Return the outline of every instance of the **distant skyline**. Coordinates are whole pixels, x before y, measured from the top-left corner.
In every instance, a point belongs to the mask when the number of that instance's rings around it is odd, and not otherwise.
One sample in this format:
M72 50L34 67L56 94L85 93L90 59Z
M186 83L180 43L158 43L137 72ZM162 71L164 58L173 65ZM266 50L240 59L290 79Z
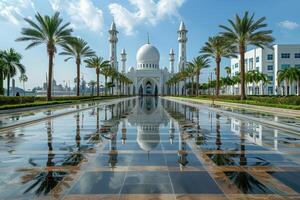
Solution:
M45 79L48 66L48 59L45 45L25 51L26 42L15 42L16 38L20 36L21 27L29 26L24 22L23 17L33 18L36 11L44 15L51 15L58 10L65 22L71 22L74 29L74 35L79 36L86 40L92 48L101 56L108 60L109 53L108 30L113 19L115 20L119 34L118 51L119 69L120 67L120 53L122 48L126 48L127 58L127 68L136 66L136 52L140 46L147 42L147 31L150 36L150 42L160 50L160 68L169 67L169 49L174 48L176 65L178 58L178 52L177 32L181 19L185 22L188 32L187 53L188 61L198 55L199 50L209 37L218 34L220 30L219 24L228 24L227 19L232 19L236 13L241 15L246 11L255 12L256 18L266 16L268 28L274 31L275 43L284 44L300 44L300 15L299 10L300 0L253 0L249 1L227 0L132 0L125 1L121 0L33 0L0 0L0 23L1 27L0 35L1 39L0 50L14 48L23 55L22 63L26 66L28 78L27 87L41 86ZM74 60L64 62L65 57L56 54L54 69L54 78L60 85L64 81L71 81L73 87L73 81L76 75L76 70ZM83 64L81 68L86 81L96 80L95 70L87 69ZM202 80L207 80L209 70L205 70L201 76ZM229 59L223 59L222 67L229 65ZM22 87L17 75L16 86Z

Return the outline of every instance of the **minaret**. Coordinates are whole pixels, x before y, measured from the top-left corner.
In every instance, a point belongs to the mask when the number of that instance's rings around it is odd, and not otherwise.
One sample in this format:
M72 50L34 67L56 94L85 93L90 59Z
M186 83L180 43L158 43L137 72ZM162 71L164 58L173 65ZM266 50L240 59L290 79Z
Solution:
M117 36L118 32L116 28L115 22L113 21L110 28L109 33L110 50L110 62L112 66L113 67L117 70L118 70L117 53L117 44L118 40Z
M172 73L173 75L174 71L174 59L175 61L174 56L175 55L173 49L170 49L169 57L170 55L169 59L170 63L170 73Z
M187 32L185 25L183 21L181 21L179 28L178 32L177 30L178 35L179 49L178 57L179 55L178 64L178 71L180 71L185 68L186 64L186 50L187 34L188 30Z
M126 54L125 49L122 49L121 56L122 67L122 71L120 72L125 73L126 73L126 62L127 58L126 60Z

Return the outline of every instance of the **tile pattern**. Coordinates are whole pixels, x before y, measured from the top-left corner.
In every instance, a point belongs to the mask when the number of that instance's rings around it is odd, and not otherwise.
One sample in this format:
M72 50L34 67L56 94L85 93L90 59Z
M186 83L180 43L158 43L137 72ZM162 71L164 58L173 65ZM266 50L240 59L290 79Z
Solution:
M207 109L199 109L164 100L154 101L140 99L86 110L70 115L63 116L29 126L22 127L1 133L0 142L0 199L106 199L192 199L218 200L229 199L300 199L300 161L298 157L300 150L300 137L258 124L218 114Z

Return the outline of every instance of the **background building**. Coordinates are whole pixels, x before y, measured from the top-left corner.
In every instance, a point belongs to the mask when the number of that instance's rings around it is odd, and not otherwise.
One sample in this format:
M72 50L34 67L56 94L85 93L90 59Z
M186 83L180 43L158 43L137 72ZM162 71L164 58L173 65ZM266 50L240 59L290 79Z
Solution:
M246 89L246 93L249 95L278 95L282 94L284 86L283 82L278 86L277 75L278 71L286 68L295 67L300 67L300 45L293 44L287 45L276 44L271 48L257 48L250 50L245 53L245 68L246 72L252 70L257 70L262 73L267 75L268 79L271 83L265 84L261 82L257 83L248 83ZM236 58L231 58L231 76L238 74L240 70L240 57ZM290 89L290 94L297 94L297 82L292 82ZM235 86L231 88L231 94L239 94L240 90L239 86L235 84Z

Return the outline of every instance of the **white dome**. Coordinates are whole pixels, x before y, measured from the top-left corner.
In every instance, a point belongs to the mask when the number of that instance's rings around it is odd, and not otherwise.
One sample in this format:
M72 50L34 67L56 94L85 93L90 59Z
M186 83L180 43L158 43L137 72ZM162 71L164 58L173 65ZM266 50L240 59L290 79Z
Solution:
M137 128L137 142L142 150L149 152L154 149L158 146L160 142L159 127L160 126L155 126L149 125L145 127L140 126L138 127ZM147 130L148 129L150 130Z
M145 68L149 69L153 69L153 68L157 69L159 68L159 64L160 56L158 49L154 46L150 44L146 44L139 48L139 49L137 52L136 58L137 60L137 68L140 69L145 69Z

